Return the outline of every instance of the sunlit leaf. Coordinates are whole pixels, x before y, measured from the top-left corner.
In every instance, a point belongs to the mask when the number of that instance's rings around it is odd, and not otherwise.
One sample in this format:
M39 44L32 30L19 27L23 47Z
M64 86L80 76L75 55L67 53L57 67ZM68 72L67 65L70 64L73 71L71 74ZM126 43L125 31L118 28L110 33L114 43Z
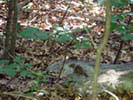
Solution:
M61 32L64 31L63 27L56 26L55 29L57 32Z

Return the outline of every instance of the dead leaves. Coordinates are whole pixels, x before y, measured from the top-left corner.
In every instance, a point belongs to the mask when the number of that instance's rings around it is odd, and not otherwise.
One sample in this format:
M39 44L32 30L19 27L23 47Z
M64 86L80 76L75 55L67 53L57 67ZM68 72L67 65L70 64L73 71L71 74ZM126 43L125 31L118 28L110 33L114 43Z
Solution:
M67 8L70 3L70 7L68 10L66 15L63 20L63 21L62 25L67 26L71 29L80 28L87 26L94 27L88 32L84 31L75 33L76 36L80 35L88 38L89 37L91 36L91 38L94 42L95 48L76 50L73 49L73 42L69 45L60 43L56 43L51 41L42 41L26 40L22 39L22 41L18 39L16 51L17 55L21 56L25 58L26 58L28 63L32 63L34 67L33 70L39 71L40 69L44 69L49 65L61 60L64 56L73 57L90 61L95 61L95 55L96 49L98 45L102 39L104 30L104 19L100 19L105 17L104 9L98 6L94 5L94 8L92 4L86 3L86 0L74 0L70 2L63 0L33 0L28 4L26 6L23 13L21 12L23 16L21 17L19 21L24 27L28 26L32 26L40 28L43 31L48 31L53 32L53 29L54 25L59 24L59 22L61 22ZM83 98L76 94L76 90L77 88L71 84L66 87L61 84L52 84L53 80L52 81L50 85L54 85L49 88L47 87L49 86L43 86L49 89L45 90L47 90L50 95L45 97L52 99L50 100L80 100ZM103 55L102 62L108 63L113 62L115 56L119 46L119 42L120 38L113 33L112 33L107 47ZM2 8L0 11L0 16L2 16L0 20L0 32L4 33L4 29L6 17L7 13L6 4L2 2L0 2L0 8ZM131 50L127 50L128 47L126 43L124 46L126 48L122 50L122 53L120 61L125 61L127 62L131 60L130 54L132 54ZM122 92L118 93L118 95L121 99L130 100L130 98L132 98L133 93L127 93L130 91L126 91L126 96L124 97ZM31 12L26 13L26 8L31 9ZM108 99L114 99L111 97L108 98L108 94L104 97ZM26 0L19 0L19 4L20 3ZM87 98L86 96L87 100L91 100L88 96ZM89 5L90 6L85 6L85 5ZM80 72L80 69L77 70ZM90 34L88 35L85 34Z

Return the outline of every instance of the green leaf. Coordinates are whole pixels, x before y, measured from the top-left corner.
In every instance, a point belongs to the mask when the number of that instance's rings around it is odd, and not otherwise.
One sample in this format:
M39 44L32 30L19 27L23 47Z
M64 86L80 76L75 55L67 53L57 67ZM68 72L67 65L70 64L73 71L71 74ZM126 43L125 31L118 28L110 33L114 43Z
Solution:
M73 39L72 35L66 33L66 34L61 35L57 38L56 39L57 42L62 42L60 43L64 42L69 41Z
M15 69L20 67L21 65L20 64L12 63L12 64L5 66L8 67Z
M41 40L48 40L49 38L49 33L47 32L41 32L37 33L37 38Z
M0 65L3 64L8 64L9 62L9 60L0 60Z
M14 62L20 63L25 61L26 60L21 57L17 57L19 56L15 57L14 60L13 58Z
M33 9L29 8L25 8L24 10L23 8L24 12L32 12Z
M25 38L30 39L36 39L37 37L35 34L39 32L39 30L35 28L29 27L28 27L22 32L20 32L20 35Z
M85 48L83 49L87 48L91 48L91 45L89 44L90 42L90 40L84 40L80 42L79 41L73 46L77 49L82 49Z
M15 77L16 76L16 72L12 69L14 68L7 67L5 68L3 69L5 70L3 70L5 74L9 75L7 76Z
M127 25L119 24L121 25L117 25L117 27L116 27L118 32L122 35L128 33L130 31L128 30L127 29Z
M31 64L24 64L24 66L29 67L33 67L33 65Z
M20 75L24 77L26 77L30 75L31 73L28 71L26 70L24 70L20 72Z
M111 6L117 7L121 7L129 5L128 4L127 0L111 0ZM106 0L98 0L98 3L104 5L105 5Z
M60 32L64 31L63 27L56 26L55 29L55 31Z
M121 15L115 15L111 17L112 24L113 23L114 23L118 21L118 20L121 21L125 18Z
M29 39L42 40L48 40L49 36L49 33L47 32L43 32L40 30L36 28L31 27L27 27L24 31L19 33L23 38Z
M111 26L110 31L112 32L117 26L117 24L113 23L111 23Z
M111 5L115 7L121 7L129 5L127 4L129 3L125 0L111 0Z
M3 69L0 65L0 74L3 74Z
M129 24L128 26L129 28L129 32L132 33L133 33L133 24Z
M124 34L123 38L122 36L123 40L127 41L132 40L133 40L133 34Z

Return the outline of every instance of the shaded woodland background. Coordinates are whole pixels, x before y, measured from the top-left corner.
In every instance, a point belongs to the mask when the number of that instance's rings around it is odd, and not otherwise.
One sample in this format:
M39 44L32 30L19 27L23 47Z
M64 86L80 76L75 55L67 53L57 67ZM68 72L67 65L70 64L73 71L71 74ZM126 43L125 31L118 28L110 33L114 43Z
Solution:
M0 70L0 98L3 100L9 100L7 99L16 100L18 97L18 100L25 99L50 100L91 100L91 95L82 95L77 93L76 89L73 84L63 84L57 81L58 75L52 76L46 73L46 69L50 64L56 63L65 59L75 59L82 60L90 62L96 62L96 52L99 45L102 41L104 36L105 26L105 10L104 1L71 0L70 1L60 0L6 0L1 0L0 3L0 53L1 58L0 63L1 67ZM101 59L101 63L112 64L116 64L133 63L133 33L133 22L132 18L133 12L133 8L132 1L122 0L115 1L111 0L112 11L111 24L110 34L108 43L102 55ZM117 88L115 93L122 100L132 100L133 92L128 90L124 90ZM98 100L102 100L102 98L106 98L103 100L110 100L112 97L107 94L101 93Z

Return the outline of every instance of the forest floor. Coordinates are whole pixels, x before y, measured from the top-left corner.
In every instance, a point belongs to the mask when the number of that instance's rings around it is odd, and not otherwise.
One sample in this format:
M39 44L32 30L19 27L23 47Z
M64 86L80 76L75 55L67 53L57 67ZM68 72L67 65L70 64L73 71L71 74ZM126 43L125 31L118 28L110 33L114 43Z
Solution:
M91 43L87 43L90 44L92 48L80 49L73 49L73 43L69 42L62 43L58 43L51 41L45 41L29 39L23 39L22 37L18 36L16 47L16 56L22 57L26 59L26 63L32 64L32 70L38 73L39 72L46 69L49 65L61 60L65 58L64 57L83 60L91 62L95 62L96 56L96 50L100 43L103 37L105 20L104 22L105 12L105 8L101 6L96 3L85 3L85 1L75 0L70 1L62 0L33 0L22 8L19 12L19 22L21 27L19 32L23 31L27 26L37 28L44 32L53 32L56 25L72 30L72 29L83 28L87 26L92 28L89 32L85 30L84 31L75 33L76 36L81 39L84 38L90 38ZM39 87L33 86L34 81L33 78L26 78L18 76L14 78L9 77L4 75L0 75L0 100L25 100L29 99L40 100L91 100L91 95L86 95L82 96L77 93L76 90L72 84L68 86L56 81L57 77L53 76L48 80L44 83L39 85ZM117 31L111 33L108 43L104 52L101 59L101 63L112 64L115 59L121 43L121 38ZM124 42L122 50L118 60L117 61L118 64L124 63L128 63L133 62L133 41L127 41L129 42ZM6 21L7 11L7 6L5 2L0 2L0 42L1 40L0 47L0 56L3 50L3 45L2 41L3 37L3 33L5 32ZM118 88L114 93L116 95L122 100L133 100L133 92L126 90L122 90ZM97 98L97 100L115 100L107 93L100 93ZM18 0L20 4L30 0ZM126 10L130 10L127 6ZM4 90L4 96L2 93ZM30 96L31 94L32 92L32 96Z

